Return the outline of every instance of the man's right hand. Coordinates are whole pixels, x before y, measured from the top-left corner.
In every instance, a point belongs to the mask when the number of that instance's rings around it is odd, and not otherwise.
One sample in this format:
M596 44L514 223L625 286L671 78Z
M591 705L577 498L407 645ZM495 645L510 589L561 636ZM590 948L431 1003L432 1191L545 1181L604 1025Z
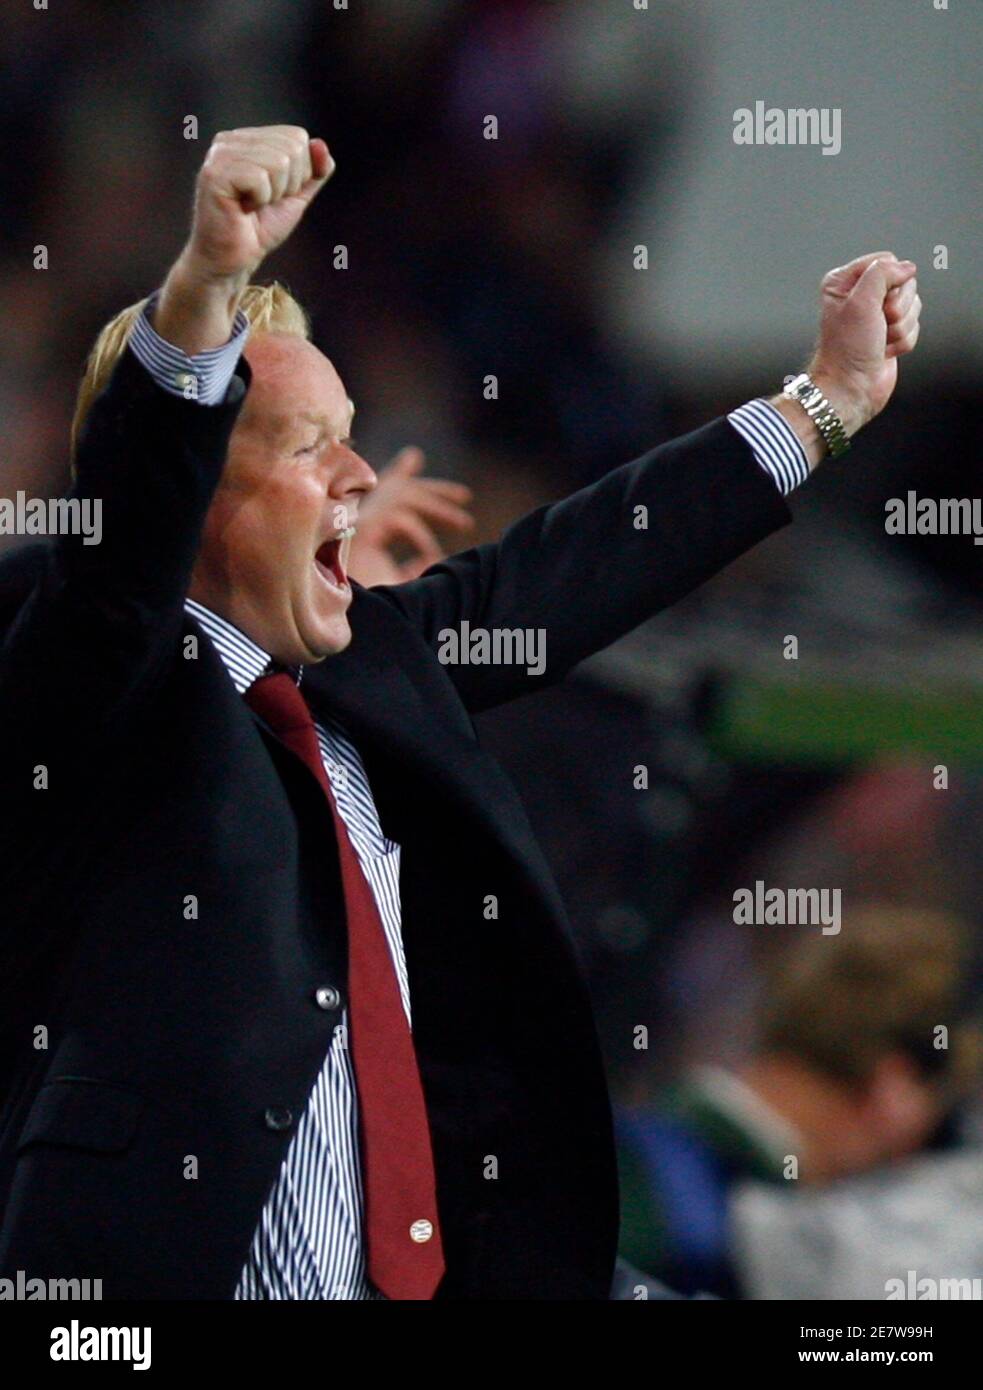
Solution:
M154 326L160 336L191 356L221 345L231 337L239 296L262 261L291 235L307 208L335 169L325 141L311 138L301 127L278 125L219 133L213 140L197 180L193 220L189 239L166 279L155 313Z

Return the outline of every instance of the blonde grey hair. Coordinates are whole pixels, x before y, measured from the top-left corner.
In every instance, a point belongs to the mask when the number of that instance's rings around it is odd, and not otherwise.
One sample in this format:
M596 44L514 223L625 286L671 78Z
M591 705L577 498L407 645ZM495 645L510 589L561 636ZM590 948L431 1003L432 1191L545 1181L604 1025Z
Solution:
M80 432L94 401L105 387L130 338L136 323L148 302L146 298L119 312L100 332L89 354L79 387L71 430L70 444L73 467ZM254 332L278 332L310 339L310 324L306 312L285 286L276 281L269 285L249 285L242 294L239 305Z

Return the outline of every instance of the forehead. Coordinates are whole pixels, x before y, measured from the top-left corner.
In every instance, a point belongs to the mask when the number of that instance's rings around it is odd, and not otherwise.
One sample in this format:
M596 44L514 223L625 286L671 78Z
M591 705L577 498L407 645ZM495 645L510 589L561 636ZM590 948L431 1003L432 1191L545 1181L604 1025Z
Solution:
M244 353L254 374L246 402L251 414L262 416L265 423L275 427L287 427L310 420L322 423L343 437L350 428L354 407L335 368L328 358L309 341L293 335L262 332L249 339Z

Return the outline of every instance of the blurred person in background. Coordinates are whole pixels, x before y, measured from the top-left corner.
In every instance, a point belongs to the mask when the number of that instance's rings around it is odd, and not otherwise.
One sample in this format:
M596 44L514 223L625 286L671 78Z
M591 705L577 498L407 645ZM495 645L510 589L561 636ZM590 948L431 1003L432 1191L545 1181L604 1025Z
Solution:
M618 1117L622 1194L621 1253L626 1259L682 1292L738 1297L746 1295L735 1261L732 1203L736 1192L749 1180L787 1188L822 1185L898 1162L940 1138L955 1105L966 1097L979 1073L979 1031L966 1012L967 938L960 922L938 910L871 904L846 912L840 934L802 938L777 951L761 980L754 1051L741 1065L695 1067L655 1105L622 1110Z
M736 1186L731 1207L732 1245L738 1280L745 1297L758 1300L983 1299L983 1151L978 1142L966 1146L929 1148L908 1160L825 1185L797 1189L751 1180ZM979 1085L971 1100L980 1103Z

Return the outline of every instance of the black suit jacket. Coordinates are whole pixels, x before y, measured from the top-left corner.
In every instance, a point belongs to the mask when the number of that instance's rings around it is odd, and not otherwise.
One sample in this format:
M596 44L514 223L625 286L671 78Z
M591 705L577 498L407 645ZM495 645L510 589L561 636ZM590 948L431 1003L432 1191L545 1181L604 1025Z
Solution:
M0 888L4 1055L0 1151L0 1273L103 1279L103 1297L231 1298L261 1212L325 1054L338 1015L315 1005L317 987L346 984L343 904L330 815L313 778L244 705L208 639L182 609L203 523L250 374L244 362L224 404L207 408L160 391L128 350L93 410L81 446L75 496L103 499L103 544L66 536L23 548L0 563L0 714L4 860ZM616 1171L605 1078L586 991L554 886L509 779L479 745L470 715L558 679L579 660L678 598L789 518L780 494L731 426L720 420L517 522L500 541L452 558L406 586L354 591L351 647L306 671L304 689L314 712L341 719L362 753L386 833L401 844L403 928L417 1048L434 1145L447 1271L442 1297L607 1299L618 1231ZM467 619L473 627L545 628L547 670L537 678L514 666L443 666L435 656L440 632ZM635 526L636 506L648 507L648 529Z

